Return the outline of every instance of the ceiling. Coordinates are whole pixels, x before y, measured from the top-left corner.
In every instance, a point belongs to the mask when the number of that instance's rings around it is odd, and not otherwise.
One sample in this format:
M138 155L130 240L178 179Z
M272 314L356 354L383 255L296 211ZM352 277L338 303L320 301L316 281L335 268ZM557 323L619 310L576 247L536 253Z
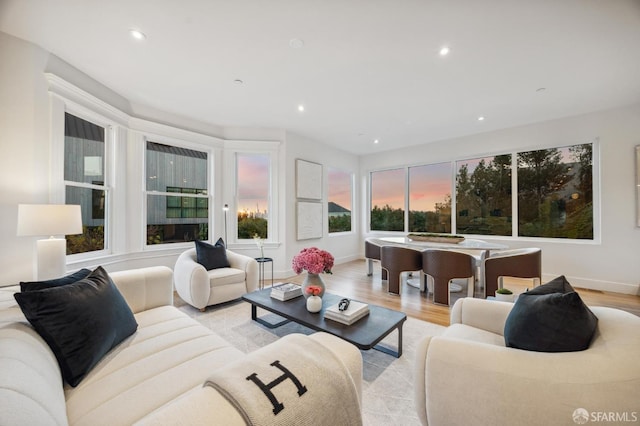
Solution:
M271 0L56 0L0 0L0 30L41 46L129 100L133 110L147 108L215 126L284 129L356 154L363 154L640 103L640 0ZM135 41L128 32L135 27L147 35L144 41ZM438 54L443 45L451 48L447 57ZM302 47L293 47L295 39L302 41Z

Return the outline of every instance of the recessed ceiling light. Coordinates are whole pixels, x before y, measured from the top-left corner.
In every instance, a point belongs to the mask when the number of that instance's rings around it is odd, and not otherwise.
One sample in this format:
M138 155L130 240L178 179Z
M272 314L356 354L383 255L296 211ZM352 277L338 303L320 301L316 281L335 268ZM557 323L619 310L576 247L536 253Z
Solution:
M440 49L439 53L441 56L445 56L449 54L450 52L450 48L446 46L444 46Z
M376 138L374 141L374 144L378 144L379 142L378 138L377 140Z
M304 45L304 41L300 39L296 38L294 38L289 41L289 43L290 47L296 49L302 48Z
M547 88L541 87L537 89L536 92L544 92L546 89Z
M298 111L303 112L305 109L304 105L300 104L302 105L298 105Z
M243 80L239 79L236 79L235 78L234 83L238 85L242 85L243 84Z
M142 32L140 30L134 29L130 29L129 31L131 36L135 39L138 40L144 40L146 39L146 35Z
M484 121L485 119L485 117L484 116L480 116L476 119L479 121Z

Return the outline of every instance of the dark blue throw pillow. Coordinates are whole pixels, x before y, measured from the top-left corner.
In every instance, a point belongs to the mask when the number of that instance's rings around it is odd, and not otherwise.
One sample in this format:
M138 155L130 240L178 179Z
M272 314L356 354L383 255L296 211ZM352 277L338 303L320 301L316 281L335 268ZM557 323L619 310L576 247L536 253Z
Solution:
M526 350L542 352L563 352L580 351L588 348L597 327L597 317L584 303L565 278L561 276L546 284L524 293L519 296L505 323L504 334L506 346Z
M103 267L99 267L85 278L70 284L14 294L15 298L29 322L51 348L59 364L64 380L73 387L77 386L87 373L113 348L137 330L137 324L134 315L121 294Z
M73 283L87 277L92 271L88 269L80 269L79 271L63 277L49 280L42 281L26 282L20 282L21 292L39 290L51 287L65 285Z
M219 239L214 246L202 241L195 241L196 252L197 258L197 262L203 266L207 270L209 270L226 267L230 266L226 253L226 249L223 240Z

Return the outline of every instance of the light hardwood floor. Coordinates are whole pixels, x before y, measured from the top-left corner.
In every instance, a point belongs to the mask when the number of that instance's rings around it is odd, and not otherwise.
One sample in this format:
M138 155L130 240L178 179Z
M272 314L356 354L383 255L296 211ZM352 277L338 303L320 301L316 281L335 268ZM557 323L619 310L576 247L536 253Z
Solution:
M365 260L357 260L338 265L333 268L332 274L322 274L328 292L336 294L404 312L409 316L445 326L449 324L449 307L435 304L416 288L410 286L403 282L400 296L392 295L387 292L387 282L381 280L380 262L374 262L374 274L370 277L366 275ZM576 290L587 305L596 306L607 306L626 310L640 317L640 296L605 292L576 288ZM508 286L518 293L526 290L526 284L521 282L510 282ZM285 279L291 282L302 283L305 274Z

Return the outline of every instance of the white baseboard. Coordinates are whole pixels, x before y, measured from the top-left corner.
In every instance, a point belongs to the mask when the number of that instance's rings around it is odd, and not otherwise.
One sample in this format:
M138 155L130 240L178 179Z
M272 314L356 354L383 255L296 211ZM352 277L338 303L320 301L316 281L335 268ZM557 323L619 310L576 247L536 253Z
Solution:
M640 284L635 284L598 280L582 277L566 276L567 281L575 288L580 288L625 294L636 295L640 295ZM557 277L562 274L543 274L542 281L544 283L549 281Z

